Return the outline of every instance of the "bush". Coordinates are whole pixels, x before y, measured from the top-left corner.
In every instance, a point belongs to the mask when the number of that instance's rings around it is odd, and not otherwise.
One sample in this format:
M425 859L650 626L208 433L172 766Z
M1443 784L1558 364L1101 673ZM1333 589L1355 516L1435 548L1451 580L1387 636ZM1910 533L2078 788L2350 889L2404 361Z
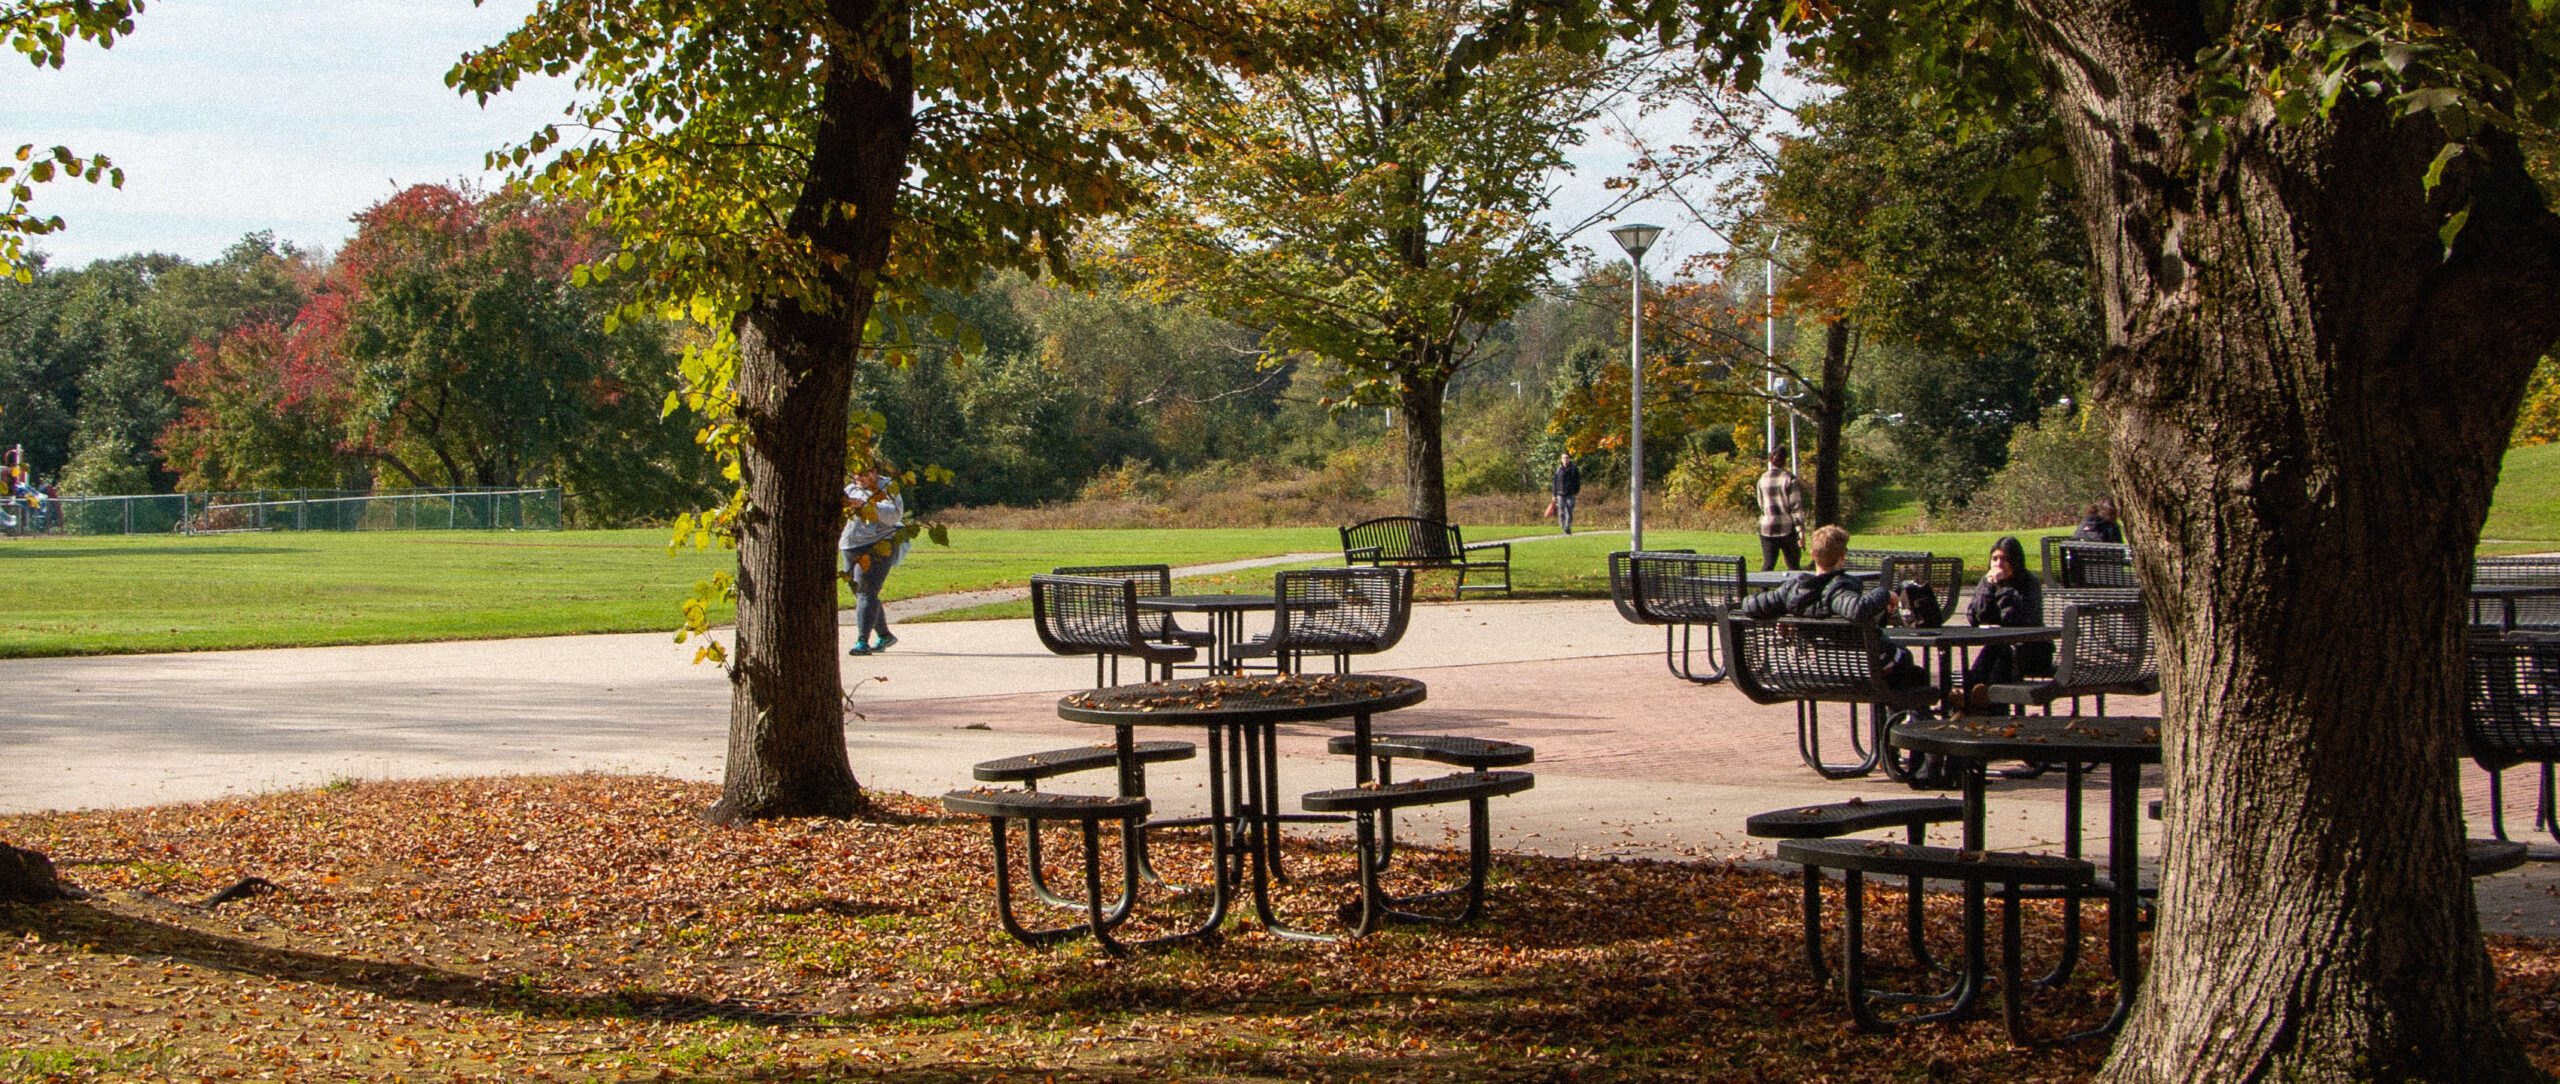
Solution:
M2108 493L2108 423L2095 408L2073 412L2066 406L2046 409L2036 426L2020 426L2010 437L2008 464L1978 489L1963 513L1950 517L1947 526L1962 529L2067 526L2077 522L2084 506Z

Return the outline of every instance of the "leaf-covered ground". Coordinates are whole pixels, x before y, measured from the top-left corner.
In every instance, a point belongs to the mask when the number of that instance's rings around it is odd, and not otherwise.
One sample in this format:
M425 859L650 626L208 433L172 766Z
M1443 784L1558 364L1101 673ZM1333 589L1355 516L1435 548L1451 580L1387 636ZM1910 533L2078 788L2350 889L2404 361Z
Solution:
M1403 927L1348 945L1286 941L1246 926L1214 943L1112 961L1084 942L1035 951L995 932L986 827L889 794L880 823L801 821L730 830L698 821L712 788L651 778L582 777L363 784L204 805L0 819L0 838L49 852L92 900L0 911L0 1080L409 1079L1375 1080L2067 1081L2087 1078L2103 1050L2011 1050L1995 1019L1876 1037L1854 1033L1840 1004L1805 978L1793 878L1728 867L1503 857L1487 921L1465 928ZM2504 939L2493 944L2510 1011L2546 1067L2560 1066L2560 944ZM1344 849L1319 834L1295 852L1283 911L1315 923L1350 896ZM2055 1026L2103 1017L2102 966L2033 1005ZM1157 861L1176 882L1201 879L1206 847L1174 840ZM276 886L210 908L200 902L247 876ZM1421 877L1455 875L1460 855L1413 853ZM1897 956L1896 908L1881 899L1876 944ZM1191 904L1151 889L1148 912L1178 922ZM1933 900L1941 948L1954 925L1951 901ZM2033 950L2048 961L2057 947L2048 912Z

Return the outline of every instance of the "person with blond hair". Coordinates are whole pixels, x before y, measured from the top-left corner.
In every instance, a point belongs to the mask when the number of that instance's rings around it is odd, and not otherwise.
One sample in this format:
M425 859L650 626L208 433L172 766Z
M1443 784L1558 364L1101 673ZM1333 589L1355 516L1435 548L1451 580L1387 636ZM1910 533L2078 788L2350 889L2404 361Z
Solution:
M1815 571L1796 576L1780 587L1745 598L1740 609L1745 617L1761 620L1789 617L1853 620L1871 624L1882 624L1893 610L1893 593L1885 587L1869 588L1863 580L1843 570L1849 539L1847 531L1836 525L1824 525L1811 533L1807 546ZM1904 650L1886 645L1877 661L1884 667L1887 685L1899 689L1914 688L1928 681L1927 673Z

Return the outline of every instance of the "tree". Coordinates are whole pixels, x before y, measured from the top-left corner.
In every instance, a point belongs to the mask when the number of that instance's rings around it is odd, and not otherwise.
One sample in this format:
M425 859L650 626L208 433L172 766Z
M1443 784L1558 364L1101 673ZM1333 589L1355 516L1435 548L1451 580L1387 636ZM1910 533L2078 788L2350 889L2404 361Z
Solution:
M1193 147L1160 176L1163 202L1139 229L1143 262L1166 294L1195 294L1243 322L1266 329L1269 357L1300 350L1342 363L1356 378L1349 404L1395 407L1403 428L1408 512L1433 519L1447 518L1442 419L1445 389L1474 353L1474 333L1523 306L1562 250L1561 232L1538 220L1551 199L1548 181L1631 67L1559 47L1539 45L1516 28L1516 11L1476 0L1337 0L1323 13L1332 49L1265 74L1169 96L1168 105Z
M0 41L38 67L60 68L73 41L89 41L104 49L133 29L132 17L144 9L143 0L0 0ZM84 158L62 145L43 153L32 143L17 147L13 163L0 163L0 269L25 282L35 273L23 246L25 237L46 235L64 228L60 217L39 217L27 207L34 196L33 185L67 177L122 186L123 174L102 155Z
M2554 116L2551 10L2526 4L2216 5L1978 0L1914 12L1878 2L1825 10L1796 40L1800 52L1857 70L1913 62L1951 108L1974 110L2050 92L2091 243L2107 338L2095 392L2113 416L2113 475L2139 526L2136 555L2163 659L2165 788L2171 823L2146 993L2104 1072L2107 1080L2519 1080L2539 1077L2493 1010L2493 981L2465 871L2455 756L2467 580L2501 455L2534 362L2560 338L2560 222L2528 173L2517 133L2539 134ZM1777 4L1692 9L1709 47L1748 69L1784 12Z
M707 815L720 820L860 813L864 804L844 746L833 540L845 516L850 377L859 354L907 340L924 287L969 288L991 267L1067 269L1065 243L1078 220L1132 205L1127 164L1153 156L1163 136L1133 73L1152 69L1177 79L1253 51L1251 12L1200 0L1015 0L991 5L892 0L545 0L505 42L464 58L448 81L484 99L530 76L571 72L589 97L572 110L584 141L565 148L557 125L498 158L529 167L549 190L585 201L622 241L622 254L589 272L635 276L646 297L719 330L721 339L687 358L688 401L713 417L702 438L731 462L740 490L708 519L712 534L739 551L738 571L709 587L737 598L737 619L727 663L734 686L723 796Z

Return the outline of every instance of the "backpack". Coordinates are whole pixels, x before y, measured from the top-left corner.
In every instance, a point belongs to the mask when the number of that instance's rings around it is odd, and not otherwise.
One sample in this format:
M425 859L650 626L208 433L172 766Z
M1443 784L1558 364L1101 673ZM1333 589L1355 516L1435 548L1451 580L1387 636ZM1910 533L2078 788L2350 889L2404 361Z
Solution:
M1931 628L1943 626L1946 618L1944 608L1929 587L1915 580L1905 580L1897 589L1898 603L1909 625L1913 627Z

